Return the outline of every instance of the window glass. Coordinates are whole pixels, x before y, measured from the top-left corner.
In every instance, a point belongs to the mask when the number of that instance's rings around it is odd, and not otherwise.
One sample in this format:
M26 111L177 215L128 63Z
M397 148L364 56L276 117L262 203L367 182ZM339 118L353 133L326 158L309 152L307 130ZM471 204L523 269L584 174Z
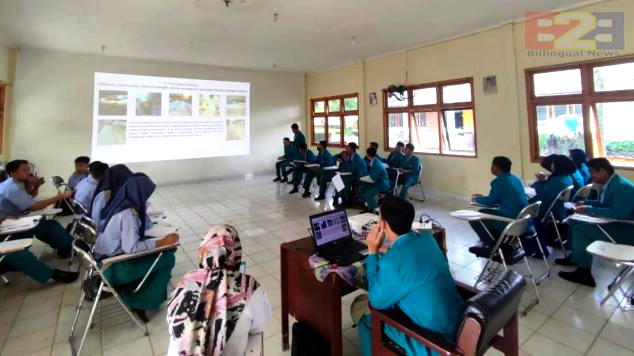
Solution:
M344 110L347 111L351 111L358 110L358 97L347 97L349 98L344 98Z
M341 110L341 100L339 99L328 100L328 108L329 112L337 112Z
M339 145L341 144L341 118L338 116L328 116L328 142L332 144Z
M398 100L397 97L388 93L388 104L387 104L389 108L405 107L408 106L408 101L406 97L404 100ZM407 96L407 94L404 95Z
M417 106L418 105L432 105L437 103L437 98L436 87L430 88L425 88L413 90L413 105Z
M631 116L634 111L634 101L628 101L626 102L620 102L598 103L596 106L600 139L597 140L600 145L600 154L613 161L621 163L630 162L629 166L634 166L634 121Z
M559 95L567 95L582 94L581 72L580 69L571 69L560 71L550 72L534 74L533 78L534 84L534 93L536 97Z
M359 143L359 120L357 115L351 115L349 116L345 116L344 119L345 130L344 133L344 144L352 142Z
M471 97L471 86L468 82L463 84L443 86L442 88L443 94L443 102L447 103L470 102L472 98Z
M446 149L445 153L452 154L461 154L470 153L475 154L475 135L473 110L468 109L466 110L445 110L443 113L444 136L446 137Z
M416 152L430 152L435 153L439 152L440 148L438 120L438 112L420 112L414 113L414 118L412 126L412 142L415 146Z
M314 131L314 139L316 143L320 141L325 140L325 118L323 117L314 117L313 119L314 127L313 125Z
M593 68L594 88L596 92L627 90L634 90L634 62L614 65Z
M395 147L397 142L400 141L404 143L409 143L409 122L407 113L388 113L388 141L390 147Z
M571 104L567 105L559 105L537 106L537 131L540 157L547 156L551 154L568 154L568 150L574 148L585 149L584 140L583 115L581 104Z

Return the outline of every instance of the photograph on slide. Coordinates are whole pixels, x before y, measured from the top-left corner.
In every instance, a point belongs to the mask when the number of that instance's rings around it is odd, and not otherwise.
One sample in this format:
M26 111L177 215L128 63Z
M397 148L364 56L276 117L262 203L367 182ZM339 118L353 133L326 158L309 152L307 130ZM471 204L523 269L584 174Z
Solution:
M234 117L246 117L246 97L241 95L228 95L226 100L227 102L227 116Z
M244 140L246 137L246 124L245 119L226 119L226 138L228 141L233 140Z
M169 112L170 116L192 116L192 95L183 93L169 93Z
M136 94L136 116L161 116L161 103L162 97L161 93L149 92L140 92Z
M126 144L127 130L127 124L126 120L99 120L98 125L97 146L122 145Z
M201 94L199 98L200 98L199 103L199 116L212 117L216 117L220 116L220 95L205 94Z
M128 95L127 91L105 90L99 90L99 99L98 112L100 116L123 116L127 115L127 103Z

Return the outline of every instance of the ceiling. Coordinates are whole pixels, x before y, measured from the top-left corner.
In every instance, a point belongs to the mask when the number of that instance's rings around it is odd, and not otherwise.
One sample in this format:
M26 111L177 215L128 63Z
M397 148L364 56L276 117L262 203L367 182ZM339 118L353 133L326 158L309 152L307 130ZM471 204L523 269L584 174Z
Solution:
M525 11L547 11L586 2L577 0L251 0L249 6L239 9L228 8L219 0L0 0L0 40L11 46L47 48L100 54L105 44L105 55L155 59L224 66L259 69L291 71L313 71L349 63L369 57L417 46L496 25L502 22L523 17ZM273 13L279 13L278 21L274 22Z

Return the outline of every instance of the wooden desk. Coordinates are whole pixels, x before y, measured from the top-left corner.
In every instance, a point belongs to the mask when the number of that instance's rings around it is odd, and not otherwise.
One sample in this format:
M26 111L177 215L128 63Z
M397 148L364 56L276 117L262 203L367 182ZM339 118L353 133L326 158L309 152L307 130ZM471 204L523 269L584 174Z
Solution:
M314 247L310 236L301 239L281 244L281 256L282 340L284 352L289 349L289 315L293 315L295 319L305 321L319 333L321 337L330 342L332 356L342 356L342 297L356 290L335 273L330 273L323 282L319 282L308 262L309 257L314 254ZM433 235L446 256L446 234L444 229L435 229Z

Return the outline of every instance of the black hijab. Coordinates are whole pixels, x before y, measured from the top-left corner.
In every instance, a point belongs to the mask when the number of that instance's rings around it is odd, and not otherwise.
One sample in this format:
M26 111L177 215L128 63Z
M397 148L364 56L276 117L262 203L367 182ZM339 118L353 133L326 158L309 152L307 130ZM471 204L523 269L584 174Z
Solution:
M117 164L107 169L102 178L99 182L97 186L93 196L93 200L91 206L94 204L94 200L98 194L104 191L110 191L110 198L114 197L123 184L133 175L132 171L126 166L122 164Z
M131 208L135 210L141 222L139 232L140 240L144 240L145 236L147 211L147 202L155 190L156 186L148 176L142 173L136 173L126 181L126 182L118 191L116 195L111 198L108 205L102 209L101 214L104 218L105 222L102 227L104 230L113 216L120 212Z
M587 163L588 159L586 152L581 149L570 149L569 152L570 157L578 169L579 169L583 166L582 165Z
M575 173L577 169L575 165L571 159L564 155L554 155L552 162L554 165L554 169L552 173L551 177L561 175L570 175Z

